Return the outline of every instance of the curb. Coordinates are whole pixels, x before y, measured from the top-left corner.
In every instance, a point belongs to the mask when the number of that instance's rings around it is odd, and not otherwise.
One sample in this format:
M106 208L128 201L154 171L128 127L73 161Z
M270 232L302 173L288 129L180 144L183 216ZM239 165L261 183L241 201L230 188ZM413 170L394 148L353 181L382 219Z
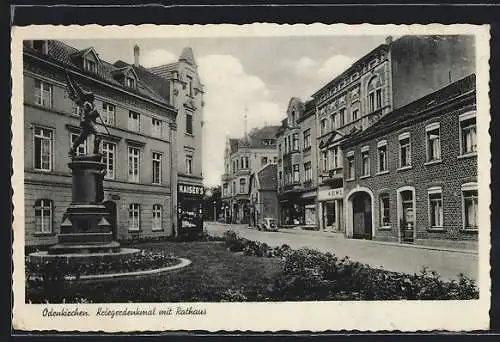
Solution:
M356 239L346 238L344 234L339 233L316 231L312 231L296 230L290 229L292 230L280 230L280 232L291 234L303 235L322 236L332 238L341 238L349 241L353 241L365 243L371 243L375 244L393 246L402 248L406 248L423 249L440 251L460 253L473 255L477 255L480 253L476 250L464 249L456 249L443 247L420 245L415 245L383 241L371 240Z
M192 262L188 259L182 258L178 258L181 262L177 264L170 266L162 268L149 270L130 272L120 273L102 274L94 275L82 275L78 280L74 277L65 277L65 280L71 281L86 280L114 279L125 277L138 276L157 274L165 272L180 269L189 266Z

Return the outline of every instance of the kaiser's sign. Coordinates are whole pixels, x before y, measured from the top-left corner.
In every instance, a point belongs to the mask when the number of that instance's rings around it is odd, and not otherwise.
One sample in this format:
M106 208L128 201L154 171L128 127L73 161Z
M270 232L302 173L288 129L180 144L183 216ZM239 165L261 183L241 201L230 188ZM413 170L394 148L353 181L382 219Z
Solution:
M186 184L178 184L178 192L183 194L200 195L204 195L204 187L202 186Z

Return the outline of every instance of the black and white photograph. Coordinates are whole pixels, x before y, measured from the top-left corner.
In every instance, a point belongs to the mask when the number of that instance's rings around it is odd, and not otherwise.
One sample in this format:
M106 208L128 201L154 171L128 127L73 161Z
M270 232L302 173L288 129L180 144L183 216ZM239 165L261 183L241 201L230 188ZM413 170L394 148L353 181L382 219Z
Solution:
M382 25L249 25L84 27L20 27L12 33L12 142L14 205L14 324L26 329L99 331L234 330L404 330L468 330L488 328L489 293L490 171L488 78L489 26L453 25L386 26Z

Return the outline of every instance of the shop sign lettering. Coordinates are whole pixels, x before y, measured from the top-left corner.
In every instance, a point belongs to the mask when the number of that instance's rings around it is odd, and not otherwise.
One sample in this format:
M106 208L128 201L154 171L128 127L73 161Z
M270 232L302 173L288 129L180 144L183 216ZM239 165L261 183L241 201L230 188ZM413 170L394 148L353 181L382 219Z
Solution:
M337 189L332 189L319 191L318 198L318 200L340 199L343 198L343 188L335 188Z
M179 193L197 195L204 195L204 188L201 186L191 185L183 184L179 184L178 187L178 191Z

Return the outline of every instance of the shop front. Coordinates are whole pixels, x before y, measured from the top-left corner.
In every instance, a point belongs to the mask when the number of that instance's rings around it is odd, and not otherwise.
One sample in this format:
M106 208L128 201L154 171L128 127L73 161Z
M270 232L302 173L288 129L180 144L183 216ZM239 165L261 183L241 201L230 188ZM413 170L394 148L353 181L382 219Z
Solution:
M318 192L318 207L320 223L320 228L322 231L341 232L345 232L343 214L343 188L335 188L333 189L323 189Z
M303 209L304 216L303 221L306 226L317 228L318 227L317 223L316 206L316 191L311 191L301 194L301 202Z
M178 193L177 197L178 201L178 235L197 235L203 231L203 205L204 187L201 185L178 183Z

